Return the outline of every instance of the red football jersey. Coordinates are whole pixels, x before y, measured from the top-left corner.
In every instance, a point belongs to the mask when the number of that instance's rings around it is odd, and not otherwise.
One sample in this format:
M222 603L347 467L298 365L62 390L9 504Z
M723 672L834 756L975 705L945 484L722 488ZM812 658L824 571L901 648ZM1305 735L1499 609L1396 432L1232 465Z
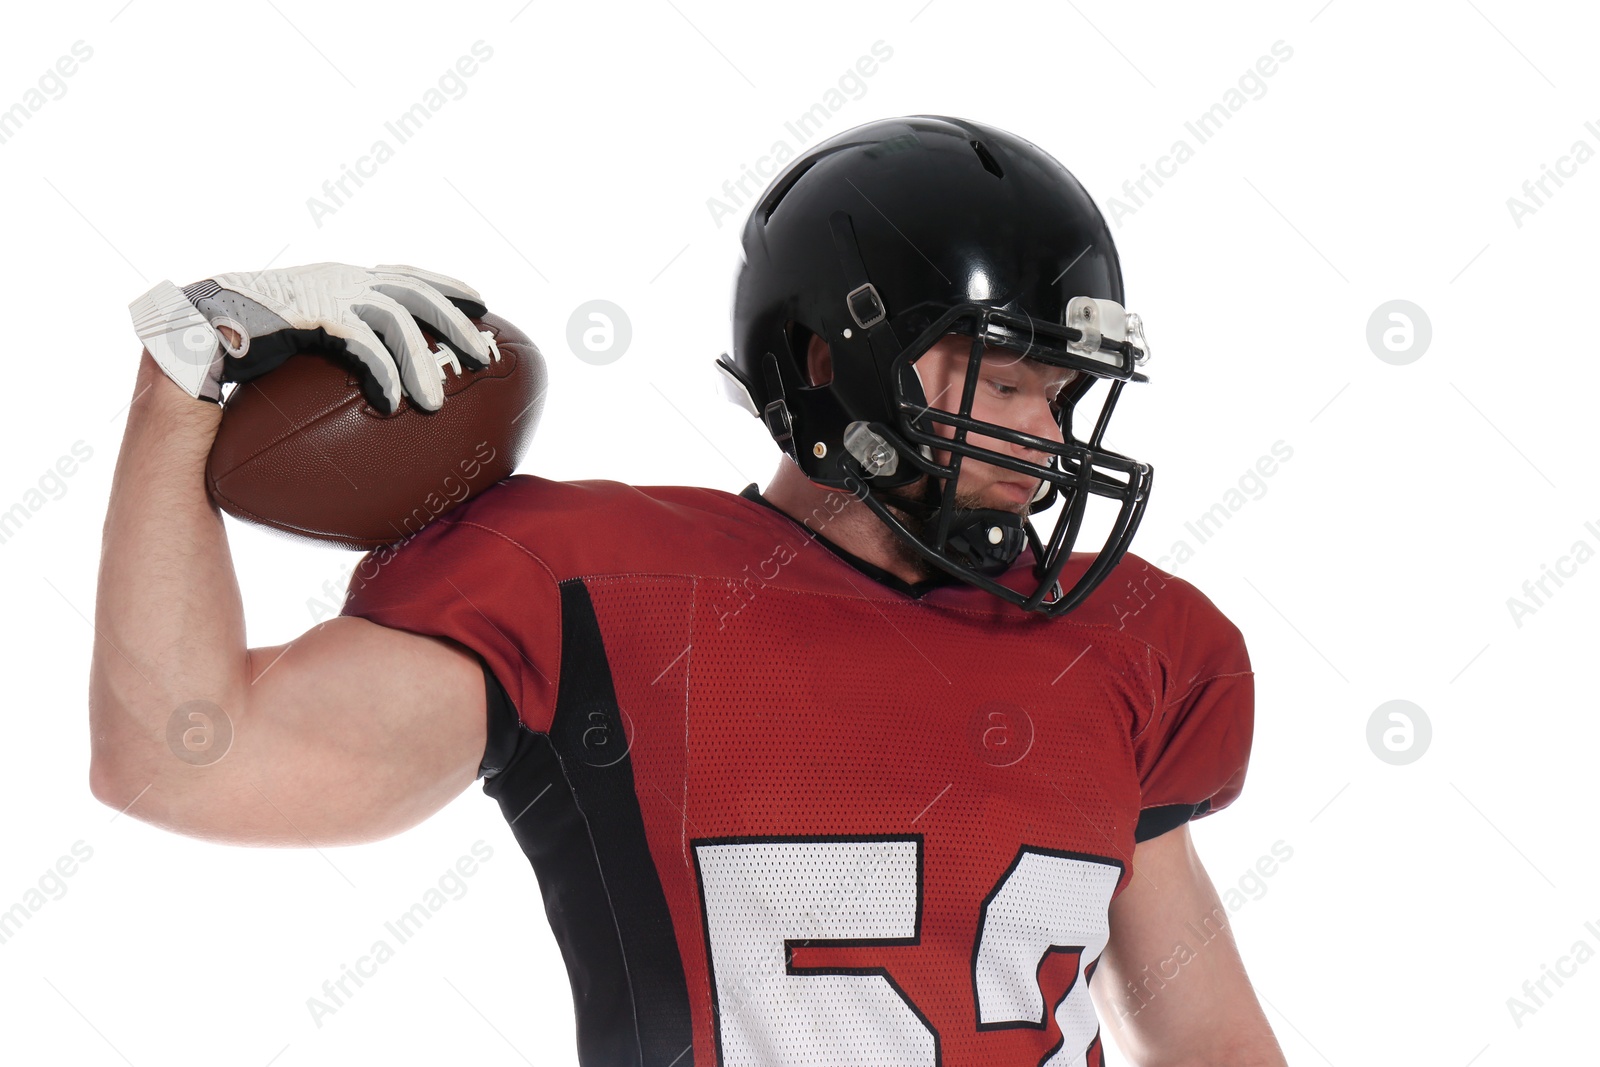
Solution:
M1134 844L1231 803L1243 784L1252 733L1253 679L1242 635L1196 588L1129 553L1084 605L1054 621L949 578L910 586L830 543L826 507L798 522L756 493L516 476L452 511L408 540L362 558L343 613L461 643L485 661L491 728L482 774L532 863L575 990L580 1057L586 1065L1095 1065L1104 1062L1088 986L1108 936L1108 904L1128 881ZM1030 590L1027 552L1003 581ZM1093 557L1076 553L1060 580L1066 589Z

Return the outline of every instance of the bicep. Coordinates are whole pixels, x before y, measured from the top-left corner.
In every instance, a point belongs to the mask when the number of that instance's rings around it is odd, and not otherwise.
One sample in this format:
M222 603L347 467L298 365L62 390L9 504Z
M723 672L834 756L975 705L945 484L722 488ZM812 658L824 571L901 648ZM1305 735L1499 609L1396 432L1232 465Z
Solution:
M227 721L217 726L232 733L224 753L212 762L184 769L180 778L158 781L129 813L178 832L229 843L289 847L353 844L383 839L417 824L453 799L475 780L486 739L485 675L479 657L455 642L389 628L355 617L335 617L284 645L249 650L249 683L228 704Z
M1233 938L1227 912L1194 850L1187 823L1135 846L1132 880L1110 907L1111 934L1090 988L1102 1019L1132 1060L1141 1063L1181 1062L1197 1048L1223 1048L1237 1036L1240 1024L1266 1026Z

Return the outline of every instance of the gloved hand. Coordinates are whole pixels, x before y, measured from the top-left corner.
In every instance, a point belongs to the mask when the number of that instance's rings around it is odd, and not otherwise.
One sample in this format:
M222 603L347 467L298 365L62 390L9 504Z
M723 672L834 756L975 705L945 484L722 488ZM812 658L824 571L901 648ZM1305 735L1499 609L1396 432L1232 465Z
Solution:
M413 316L425 320L473 370L485 367L495 356L492 338L469 321L486 311L478 292L455 279L405 265L383 265L369 269L327 262L255 272L220 274L181 288L165 280L129 304L135 328L156 363L192 397L220 404L222 383L250 380L272 370L297 351L316 349L351 359L361 373L363 394L374 408L387 415L397 410L403 391L417 407L433 412L443 404L441 361L422 334ZM226 327L238 336L237 345L218 327Z

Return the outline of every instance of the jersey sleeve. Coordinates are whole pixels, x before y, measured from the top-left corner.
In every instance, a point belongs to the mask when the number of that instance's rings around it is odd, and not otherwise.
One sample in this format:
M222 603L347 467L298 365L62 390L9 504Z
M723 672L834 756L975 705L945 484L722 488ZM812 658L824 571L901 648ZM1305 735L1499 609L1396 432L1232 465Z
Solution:
M553 573L533 551L507 483L501 483L449 511L406 540L367 552L353 570L341 615L358 616L387 627L452 640L477 655L529 729L546 730L555 705L560 636L559 588ZM485 678L491 725L495 718L495 687Z
M1135 835L1139 842L1159 835L1188 821L1219 810L1233 802L1242 791L1252 742L1254 719L1254 677L1242 633L1202 594L1188 586L1192 601L1179 616L1181 629L1156 667L1158 707L1133 744L1141 788L1141 813Z

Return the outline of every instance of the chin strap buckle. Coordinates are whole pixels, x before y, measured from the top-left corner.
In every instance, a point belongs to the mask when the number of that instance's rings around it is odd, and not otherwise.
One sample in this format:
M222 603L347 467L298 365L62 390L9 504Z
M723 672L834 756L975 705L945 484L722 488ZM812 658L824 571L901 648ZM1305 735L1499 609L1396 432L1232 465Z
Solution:
M951 531L944 547L945 554L987 577L997 577L1013 565L1026 543L1022 517L1015 513L997 509L958 509L953 514ZM941 513L936 509L926 522L926 529L937 529Z

